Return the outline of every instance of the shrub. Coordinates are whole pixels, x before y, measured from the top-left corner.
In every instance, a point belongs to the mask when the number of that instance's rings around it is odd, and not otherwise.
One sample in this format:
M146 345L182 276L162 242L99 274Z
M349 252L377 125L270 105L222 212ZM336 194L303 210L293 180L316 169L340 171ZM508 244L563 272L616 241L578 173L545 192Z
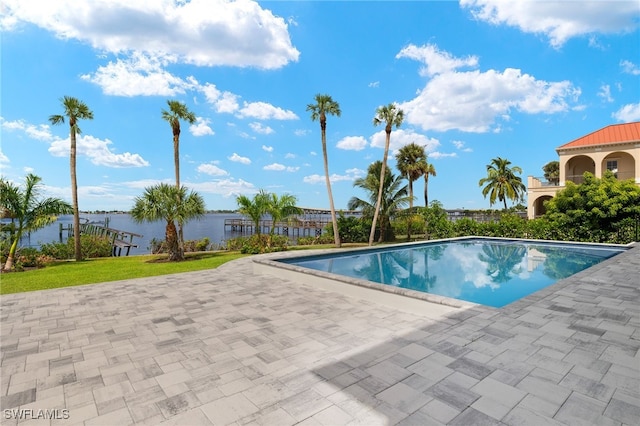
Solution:
M341 242L347 243L366 242L368 241L371 224L371 220L353 216L346 216L342 213L339 213L339 217L337 218L338 230ZM331 224L328 224L325 229L327 235L331 237L331 241L326 242L328 243L333 242L333 228Z
M287 250L289 241L287 237L279 235L260 234L260 235L255 234L248 237L239 237L228 240L226 246L227 250L238 250L244 254L254 254L274 252Z
M211 243L209 237L205 237L199 240L188 240L184 242L184 252L208 251L211 247ZM163 254L168 253L168 247L165 240L159 240L155 238L151 238L150 245L148 248L152 254Z
M320 236L312 237L314 236L299 237L297 240L297 245L313 245L326 244L330 244L334 243L333 235L325 234Z
M81 235L81 246L82 254L84 259L90 258L107 257L112 256L112 246L111 242L108 238L91 235ZM56 243L56 242L41 244L40 252L46 256L50 256L55 259L70 259L75 257L74 243L73 239L69 238L66 243Z

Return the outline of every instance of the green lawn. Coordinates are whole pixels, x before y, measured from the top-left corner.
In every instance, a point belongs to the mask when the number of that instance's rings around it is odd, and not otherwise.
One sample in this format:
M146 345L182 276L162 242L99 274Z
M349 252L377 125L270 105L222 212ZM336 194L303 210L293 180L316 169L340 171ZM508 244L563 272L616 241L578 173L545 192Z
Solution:
M88 284L185 272L202 270L215 268L229 261L246 256L237 252L207 252L203 253L187 253L187 260L180 262L162 262L167 256L152 255L100 258L78 262L72 261L55 263L43 268L20 272L2 273L0 277L0 294L7 294Z

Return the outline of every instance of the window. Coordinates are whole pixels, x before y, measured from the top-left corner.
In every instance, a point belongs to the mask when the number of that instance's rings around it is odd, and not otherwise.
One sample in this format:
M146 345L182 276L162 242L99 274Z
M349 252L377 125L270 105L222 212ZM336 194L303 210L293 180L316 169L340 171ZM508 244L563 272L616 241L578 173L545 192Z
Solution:
M606 169L612 172L617 179L618 165L617 160L607 160L606 167Z

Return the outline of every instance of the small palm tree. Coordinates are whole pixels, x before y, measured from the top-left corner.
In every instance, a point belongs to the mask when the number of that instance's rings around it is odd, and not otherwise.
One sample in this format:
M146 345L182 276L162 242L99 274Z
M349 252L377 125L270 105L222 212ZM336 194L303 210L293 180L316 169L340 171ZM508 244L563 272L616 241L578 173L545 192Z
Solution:
M60 199L54 198L39 199L41 178L33 174L28 174L25 179L24 190L0 177L0 208L5 215L12 217L17 223L6 262L3 270L8 271L13 268L16 250L24 231L31 232L42 228L54 222L58 214L69 214L74 211L73 207L68 203Z
M390 137L393 127L399 128L403 121L404 117L404 111L391 102L390 105L378 107L376 111L376 115L373 120L374 127L384 123L386 136L385 146L381 170L379 180L380 184L369 240L369 245L373 244L374 235L382 199L384 179L390 143Z
M484 197L489 196L490 205L493 205L497 200L504 203L504 209L507 209L506 199L508 198L514 201L522 200L526 192L526 188L520 177L515 175L516 173L520 174L523 172L519 166L509 167L511 163L509 160L498 157L491 160L491 164L487 165L487 177L480 179L479 186L485 185L482 191Z
M252 199L244 195L240 195L236 197L236 202L238 206L238 212L247 217L254 223L256 232L259 236L261 233L260 221L267 211L269 200L269 195L264 190L260 190Z
M409 197L407 191L407 185L403 185L403 177L393 175L389 169L385 169L385 176L382 187L383 189L380 207L376 208L377 199L380 186L379 181L382 164L379 160L369 165L366 177L356 179L353 184L354 187L359 187L369 194L369 201L356 197L352 197L348 203L348 208L354 210L361 210L364 217L369 218L373 217L376 211L379 211L379 242L384 242L387 238L387 230L390 229L390 218L397 211L406 207L409 202Z
M274 193L272 193L267 196L267 204L266 211L271 216L272 224L270 231L270 235L273 236L275 232L276 223L280 222L292 215L304 213L302 209L296 206L297 199L295 196L288 194L284 194L279 197Z
M203 198L194 191L188 192L187 188L183 186L179 188L164 183L145 188L144 194L140 197L136 197L134 206L130 213L135 222L154 222L164 220L166 223L165 234L170 261L177 261L184 260L184 250L180 244L176 227L176 222L181 226L188 221L202 217L205 212L205 204Z
M341 112L339 104L328 95L317 94L314 99L316 104L308 104L306 110L311 112L311 117L312 121L318 120L320 123L325 177L329 200L334 236L335 246L340 248L341 244L332 193L330 179L328 164L328 160L326 144L326 115L334 115L340 118Z
M84 119L93 120L93 113L84 102L72 97L64 96L61 100L64 112L63 114L53 115L49 116L49 121L54 125L65 123L65 116L68 120L70 128L70 163L71 185L73 212L74 244L75 260L79 261L82 260L80 237L80 227L79 210L77 188L76 161L76 135L81 134L81 130L78 125L78 120Z
M426 155L424 147L415 143L411 143L401 147L396 156L396 165L401 174L408 180L409 196L409 216L407 219L407 239L410 240L411 236L411 216L413 213L413 203L414 199L413 182L423 175L428 166L426 160Z

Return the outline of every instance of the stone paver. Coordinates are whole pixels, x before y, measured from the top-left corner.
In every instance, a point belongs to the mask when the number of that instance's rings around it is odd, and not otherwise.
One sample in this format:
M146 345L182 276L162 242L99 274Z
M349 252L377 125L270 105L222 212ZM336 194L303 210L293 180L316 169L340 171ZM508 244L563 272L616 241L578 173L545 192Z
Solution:
M482 306L448 307L424 302L424 314L362 300L265 273L254 273L252 258L243 258L214 270L2 296L0 332L1 424L32 424L27 417L19 421L11 416L35 416L39 410L60 415L67 409L69 418L40 421L36 424L113 424L360 425L393 424L407 425L474 424L533 425L592 424L617 425L638 423L640 410L640 246L499 310Z

